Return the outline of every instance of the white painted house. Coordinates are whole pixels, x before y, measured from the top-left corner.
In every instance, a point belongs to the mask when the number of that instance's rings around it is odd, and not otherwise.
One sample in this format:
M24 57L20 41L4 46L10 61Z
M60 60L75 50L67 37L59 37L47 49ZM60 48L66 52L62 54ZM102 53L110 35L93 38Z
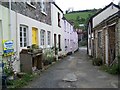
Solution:
M62 19L63 17L63 12L54 2L50 2L50 3L46 1L46 3L40 2L32 2L34 3L28 2L30 3L26 2L22 3L23 2L16 2L7 4L3 2L3 6L1 3L0 5L0 59L4 61L5 61L9 58L10 60L10 57L3 57L1 56L3 53L3 42L1 41L8 40L12 40L13 42L14 51L16 54L16 61L14 61L14 68L16 72L20 72L20 64L19 53L20 53L22 49L27 48L27 46L32 46L30 45L37 44L39 47L44 48L49 48L55 46L53 47L58 48L58 56L62 54L65 54L66 52L65 46L68 45L68 48L67 53L69 52L76 51L78 48L78 41L77 43L78 38L77 33L73 30L73 26L68 22L67 21L66 32L64 32L64 20ZM25 6L27 7L21 7L21 5ZM66 38L67 42L65 44L65 40ZM57 57L57 53L55 53L56 55Z
M0 45L0 53L1 51L3 55L3 48L2 41L5 40L13 40L14 51L17 55L17 59L13 64L15 65L13 65L16 72L20 72L20 64L19 55L20 51L24 48L27 48L27 46L31 46L32 44L36 44L40 47L45 48L52 47L52 26L48 24L45 23L45 19L43 20L44 22L36 20L30 17L15 11L16 10L12 10L9 8L5 7L2 5L0 5L0 35L1 33L0 38L1 36ZM18 2L19 3L20 3L28 5L28 8L33 8L31 9L35 10L35 7L32 6L25 2L26 3ZM43 19L47 14L47 18L48 17L47 13L43 12L42 10L41 12L43 15ZM3 57L3 61L5 61L8 59L5 57ZM8 57L9 59L11 58L9 57ZM51 19L50 20L51 22Z
M51 13L52 27L52 42L53 40L52 45L53 46L56 48L58 48L58 56L60 53L64 53L64 32L62 28L63 27L62 24L63 26L62 22L63 23L62 19L63 15L63 11L53 2L52 4L51 2Z

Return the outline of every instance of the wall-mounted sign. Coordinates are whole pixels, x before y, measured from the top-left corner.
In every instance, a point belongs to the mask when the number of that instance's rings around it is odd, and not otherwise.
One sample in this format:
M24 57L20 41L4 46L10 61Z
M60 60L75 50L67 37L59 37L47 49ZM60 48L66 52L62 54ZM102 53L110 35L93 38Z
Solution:
M14 54L14 53L13 40L3 40L3 55L5 56L9 56Z

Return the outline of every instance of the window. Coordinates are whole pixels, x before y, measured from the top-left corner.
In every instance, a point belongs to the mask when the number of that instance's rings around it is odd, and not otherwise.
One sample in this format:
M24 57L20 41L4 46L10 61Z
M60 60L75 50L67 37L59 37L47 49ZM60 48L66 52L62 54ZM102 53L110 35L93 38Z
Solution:
M64 19L64 31L66 31L66 21Z
M67 49L67 40L65 38L65 52Z
M60 13L58 11L58 26L61 27L60 24Z
M51 41L51 32L49 31L47 32L48 36L48 45L52 44L50 43Z
M47 15L46 12L46 6L47 6L44 0L41 0L41 12L46 15Z
M69 38L68 40L68 48L69 46Z
M69 23L67 23L68 30L67 33L69 33Z
M67 46L67 43L65 38L65 46Z
M31 0L27 0L27 2L26 3L30 6L34 8L37 8L34 6L34 2Z
M101 49L102 45L102 37L101 32L98 32L98 47L100 47Z
M23 25L20 25L20 47L26 47L27 45L27 33L28 27Z
M89 38L89 47L91 50L91 38Z
M45 45L45 30L41 30L40 32L41 44L41 45Z

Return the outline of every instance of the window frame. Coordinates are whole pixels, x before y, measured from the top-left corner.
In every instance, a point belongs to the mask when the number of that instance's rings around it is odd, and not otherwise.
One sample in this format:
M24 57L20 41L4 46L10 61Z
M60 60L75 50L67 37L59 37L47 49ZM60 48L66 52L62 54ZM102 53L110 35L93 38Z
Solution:
M47 15L47 10L46 6L47 6L44 0L40 0L41 4L41 12L42 14Z
M102 31L99 31L98 34L98 47L101 48L102 48Z
M36 7L32 4L32 0L27 0L26 3L33 8L36 9Z
M51 43L51 32L49 31L47 31L47 42L48 40L47 45L49 45L50 47Z
M45 45L45 30L42 29L40 32L40 45L43 46Z
M57 16L58 14L58 26L61 27L61 22L60 17L60 13L58 12Z
M19 36L21 37L19 39L20 40L20 47L27 47L28 44L28 26L25 26L25 25L20 25L20 31L19 31ZM26 29L26 32L24 32L24 29ZM26 35L25 37L24 35ZM25 45L26 42L26 45ZM21 29L21 28L23 28ZM23 30L21 31L21 30ZM21 38L23 38L21 39ZM26 33L26 34L25 34ZM22 40L22 41L21 41Z
M66 20L64 20L64 30L66 33Z

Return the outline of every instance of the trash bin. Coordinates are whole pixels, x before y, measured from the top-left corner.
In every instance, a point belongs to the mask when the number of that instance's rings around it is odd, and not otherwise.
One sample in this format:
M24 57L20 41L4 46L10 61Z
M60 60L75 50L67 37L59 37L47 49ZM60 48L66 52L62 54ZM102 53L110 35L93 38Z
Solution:
M35 68L39 70L42 69L43 65L42 67L43 63L42 65L43 61L42 63L43 60L43 56L42 58L43 54L41 50L35 50L35 52L30 52L29 49L22 49L22 51L20 53L20 57L21 71L23 72L32 73L33 69L32 71L33 67L37 67Z

